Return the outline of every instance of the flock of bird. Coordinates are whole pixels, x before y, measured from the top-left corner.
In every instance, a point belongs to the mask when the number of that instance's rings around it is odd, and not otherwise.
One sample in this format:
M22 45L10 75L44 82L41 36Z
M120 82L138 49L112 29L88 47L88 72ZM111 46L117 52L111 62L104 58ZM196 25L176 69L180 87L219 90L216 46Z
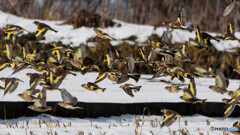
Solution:
M156 72L151 79L164 76L168 76L172 79L176 78L183 82L188 78L190 81L188 87L184 87L177 85L166 86L166 90L172 93L179 92L183 92L183 96L179 97L187 103L205 103L206 99L201 99L197 98L197 93L195 81L195 78L200 77L215 77L215 86L209 86L209 88L220 94L228 94L231 98L221 100L227 104L226 110L224 113L224 118L227 118L233 111L236 105L240 106L240 87L233 91L228 91L227 89L229 82L220 69L215 69L211 67L205 68L196 64L187 57L189 47L192 47L208 51L208 48L212 47L211 40L215 40L219 43L219 40L236 40L240 41L234 34L234 25L230 22L227 28L227 33L217 37L214 37L205 32L201 32L199 27L196 28L196 39L191 39L174 50L173 50L168 40L167 32L164 32L160 41L155 41L149 40L148 44L139 46L139 57L135 58L130 55L126 57L121 56L121 52L116 48L110 45L104 59L101 64L97 64L90 58L85 56L86 46L87 45L81 44L77 47L73 48L60 42L51 42L52 48L48 50L38 50L30 49L28 44L17 46L17 38L22 35L25 29L19 26L9 24L3 28L6 38L6 42L3 54L0 60L0 71L9 66L14 70L12 74L14 74L26 68L30 67L39 73L29 73L25 74L30 78L30 87L18 96L27 101L35 101L34 104L27 107L35 111L42 112L53 110L50 106L47 106L46 96L47 90L57 90L61 93L63 101L58 103L59 106L70 109L83 109L77 105L78 99L72 95L65 89L60 89L59 86L68 74L76 76L76 74L70 71L79 71L84 75L90 70L94 69L99 71L98 76L95 81L80 85L85 89L94 91L98 90L104 92L105 88L102 88L96 84L98 83L106 78L119 84L126 83L120 87L130 96L134 98L133 91L139 92L142 86L135 86L126 82L130 79L134 79L137 83L141 75L138 73L134 73L135 63L140 63L150 66ZM8 93L12 93L16 90L18 83L23 81L17 78L6 78L0 78L6 85L0 89L4 90L4 96ZM161 109L165 116L161 127L170 126L178 117L182 116L173 110ZM36 21L33 23L38 26L35 34L36 40L42 39L47 31L52 31L57 33L58 32L46 24ZM180 12L176 22L170 22L163 23L168 27L174 29L190 30L183 25L182 18ZM96 28L93 29L98 37L108 40L116 40L108 34ZM190 63L193 70L193 72L188 72L177 65L174 64L174 61L186 63ZM235 71L240 75L240 67L236 67ZM42 90L35 89L39 84L42 88ZM15 55L13 49L20 49Z

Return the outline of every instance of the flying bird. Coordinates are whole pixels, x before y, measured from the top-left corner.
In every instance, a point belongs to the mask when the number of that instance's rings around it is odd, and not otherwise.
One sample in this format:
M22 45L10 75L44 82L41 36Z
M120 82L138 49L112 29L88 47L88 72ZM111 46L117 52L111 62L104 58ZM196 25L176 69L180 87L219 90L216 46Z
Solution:
M40 40L45 34L48 30L53 31L56 33L59 32L55 30L48 25L40 22L39 21L35 21L33 22L36 26L37 24L37 28L35 36L37 40Z
M78 99L70 94L66 89L58 89L60 90L63 101L64 102L59 102L58 105L67 109L84 109L75 105L78 103Z
M216 71L215 82L215 86L212 85L208 87L218 93L225 94L223 93L228 93L228 92L227 88L229 84L229 80L224 76L223 72L218 69Z
M120 88L122 88L129 96L134 97L132 90L133 91L134 89L135 92L139 92L141 87L143 86L135 86L131 84L123 84L125 85L121 85Z
M98 37L105 39L115 40L115 39L106 33L96 28L93 29L95 33L96 33Z
M177 118L181 118L181 115L175 111L166 109L161 109L161 112L164 113L164 117L163 121L161 125L161 129L163 127L168 127L172 125L177 119Z

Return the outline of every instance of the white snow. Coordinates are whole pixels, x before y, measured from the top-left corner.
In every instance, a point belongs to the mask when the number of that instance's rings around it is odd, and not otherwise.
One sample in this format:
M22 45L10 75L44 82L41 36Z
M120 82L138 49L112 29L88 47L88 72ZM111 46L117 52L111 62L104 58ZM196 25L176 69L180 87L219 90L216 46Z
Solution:
M77 46L81 43L86 43L87 39L92 38L90 37L95 37L96 35L93 30L93 28L82 27L75 29L74 29L72 25L58 25L60 24L64 22L65 21L55 21L37 20L39 21L47 24L58 31L58 33L55 33L51 31L47 32L45 36L46 38L47 39L41 42L46 42L61 41L66 44L70 44L73 46ZM113 20L116 22L121 24L121 27L110 27L102 30L110 35L115 38L119 40L135 35L139 38L136 40L140 43L141 43L147 40L148 37L154 33L160 35L161 37L162 33L167 29L164 27L158 27L155 31L153 26L147 25L141 25L128 23L116 20ZM33 23L34 19L28 19L16 16L0 11L0 27L5 27L6 24L13 24L21 26L25 29L30 32L35 32L36 28L37 28L35 24ZM186 42L190 38L195 38L195 32L191 32L180 30L173 30L172 34L172 38L171 42L174 43L182 43ZM216 42L212 41L214 45L218 50L223 51L225 50L230 51L235 51L231 49L233 48L238 47L240 47L240 46L239 42L235 41L224 41ZM240 38L240 33L236 31L236 36ZM212 35L216 35L216 33L209 33ZM117 42L113 42L113 45L116 45ZM90 46L94 45L93 43L89 43Z
M172 84L168 84L158 81L163 80L170 81L170 79L166 77L158 78L152 81L146 80L152 77L152 75L142 75L138 83L130 79L127 83L133 84L137 86L142 85L140 92L134 93L135 97L131 97L124 92L121 88L119 88L121 84L115 84L111 81L106 78L105 80L101 81L98 85L103 88L108 88L104 92L98 91L90 91L85 89L80 85L88 83L86 82L94 82L98 74L99 73L93 72L87 72L84 76L79 73L75 76L69 75L65 78L59 88L65 88L73 95L77 97L80 102L95 102L126 103L154 102L185 102L178 97L183 96L183 92L175 93L171 93L165 90L165 86L169 86ZM211 85L215 84L215 78L201 78L195 79L197 90L197 97L201 99L207 99L207 102L221 102L222 98L231 98L227 94L223 95L215 92L208 88ZM20 82L17 89L14 93L10 94L6 94L5 97L1 97L0 101L24 101L20 97L16 96L20 93L29 88L29 78L25 74L29 72L36 72L31 69L26 69L17 73L12 76L10 76L12 72L12 68L5 68L1 73L1 77L16 77L24 81L24 83ZM61 96L59 91L55 90L56 91L47 91L47 101L62 101ZM239 80L231 80L228 89L233 91L239 87ZM182 84L179 80L174 79L172 82L174 84ZM186 88L189 82L189 81L188 79L184 82ZM4 86L4 82L0 82L0 86ZM0 91L0 95L3 95L3 91ZM40 85L37 88L41 89Z
M160 128L160 122L161 124L164 116L157 116L153 115L145 116L140 115L136 116L130 115L114 116L107 118L103 117L95 118L87 118L83 119L75 118L65 118L52 116L44 114L36 117L23 117L15 119L11 119L7 120L11 125L15 125L16 122L19 128L14 128L6 127L4 120L0 120L0 134L5 135L8 133L11 135L16 135L14 134L23 135L30 134L30 130L34 134L46 134L52 132L54 135L56 131L58 135L75 135L79 132L83 131L85 135L90 133L93 135L100 134L113 135L111 134L118 135L135 135L135 128L136 124L135 118L140 117L141 121L139 122L140 126L136 130L139 134L142 133L142 135L151 135L151 131L155 135L170 134L169 131L174 132L174 131L179 134L178 130L183 129L191 134L197 134L201 133L206 134L223 134L223 131L211 130L211 127L221 128L222 127L227 128L231 128L234 122L240 119L238 118L229 118L224 120L221 118L207 117L199 115L189 116L183 116L180 120L176 120L170 127L166 127ZM46 126L46 124L43 124L43 120L46 121L50 121L52 126L51 128ZM39 128L39 125L35 125L35 123L39 118L41 122L41 128ZM54 126L56 123L58 119L60 124L60 128ZM26 120L29 122L29 128L25 129ZM64 127L63 124L67 125L71 121L71 127ZM210 125L207 125L206 119L210 121ZM155 126L150 125L152 120ZM188 121L186 126L184 121Z

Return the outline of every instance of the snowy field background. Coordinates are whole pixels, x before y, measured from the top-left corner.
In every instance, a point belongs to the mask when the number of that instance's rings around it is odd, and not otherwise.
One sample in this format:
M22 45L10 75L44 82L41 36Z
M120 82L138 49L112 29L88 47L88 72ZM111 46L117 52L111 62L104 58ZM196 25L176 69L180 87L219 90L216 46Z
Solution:
M124 115L117 117L104 118L102 117L95 119L85 118L87 119L67 118L57 117L43 114L37 117L24 117L8 120L10 124L18 123L19 128L6 128L4 120L0 120L0 135L4 135L8 133L12 135L28 134L31 130L34 134L46 134L51 131L54 133L56 131L59 135L68 134L76 134L82 130L85 134L90 133L93 135L98 134L119 134L130 135L135 134L135 118L138 116L128 115ZM150 75L142 75L138 83L131 80L128 83L142 86L140 92L134 93L135 97L132 98L126 94L123 90L119 88L120 84L115 84L107 79L99 83L99 87L107 88L105 92L97 91L95 92L87 90L81 87L81 84L85 84L88 82L94 82L97 76L97 73L90 72L83 76L78 72L76 77L69 75L66 78L60 86L60 88L65 88L73 95L77 97L80 102L99 102L122 103L160 102L184 102L179 98L182 94L182 92L176 93L170 93L166 90L164 88L171 85L158 81L161 80L171 81L166 77L159 78L149 81L147 79L153 77ZM161 130L158 122L156 127L151 127L150 120L162 122L163 116L145 116L146 120L142 128L142 134L151 134L150 130L154 134L170 134L169 131L177 131L180 127L189 130L190 134L199 134L200 132L206 134L222 134L222 131L211 131L211 126L216 127L232 127L230 126L240 118L228 118L224 121L223 118L209 118L201 115L187 116L182 118L180 124L178 120L169 128L164 127ZM46 32L46 40L41 42L45 42L62 41L63 43L70 44L73 46L78 46L81 42L85 43L89 38L97 36L91 28L82 27L74 30L72 25L58 25L64 22L62 21L48 21L38 20L49 25L60 32L56 33L52 32ZM122 39L133 35L137 35L139 43L146 41L149 36L154 33L161 35L167 29L159 26L155 31L153 26L132 24L114 20L117 22L121 23L122 27L110 27L102 30L117 39ZM229 96L216 93L208 88L209 85L214 85L216 79L212 78L200 78L195 80L197 87L197 97L201 99L207 99L207 102L221 102L222 98L229 98ZM1 73L0 77L16 77L24 81L24 83L20 83L16 91L12 94L8 94L4 97L0 97L0 101L24 101L16 95L29 88L29 78L24 74L36 71L30 69L26 69L12 76L11 75L12 71L9 67L0 72ZM0 27L3 27L7 24L13 24L21 26L30 32L34 32L36 28L32 19L26 19L9 14L0 11ZM172 43L178 42L182 43L195 36L195 32L190 32L179 30L174 30L172 34ZM211 41L217 49L221 51L232 51L232 48L240 46L239 42L235 41L223 41L217 42ZM59 120L61 128L47 128L46 125L42 124L42 129L34 125L37 119L55 121ZM62 101L61 96L59 91L47 91L47 101ZM234 80L230 79L230 84L227 90L236 90L239 86L239 80ZM29 121L29 128L26 133L25 128L20 127L27 121ZM73 126L64 128L63 123L68 123L71 122ZM181 84L181 82L175 79L171 82L174 84ZM184 126L184 120L188 120L188 126ZM240 33L236 31L236 36L240 38ZM187 78L184 86L186 87L189 81ZM206 119L209 119L211 124L207 125ZM221 34L209 33L214 36ZM141 127L136 130L140 133ZM5 85L0 81L0 86ZM0 95L3 95L3 91L0 91Z
M169 128L167 127L160 128L160 124L164 116L153 116L155 115L148 116L144 116L139 115L135 116L131 115L114 116L107 118L103 117L97 118L88 118L84 119L74 118L64 118L43 114L37 117L23 117L15 119L8 120L8 123L13 125L12 128L8 127L4 124L4 120L0 120L0 134L3 135L9 133L12 135L25 135L31 132L37 135L42 134L46 135L46 134L51 132L55 135L55 131L59 135L77 135L77 133L82 132L87 135L91 133L93 135L113 135L134 135L136 130L139 134L141 133L144 135L158 135L173 134L174 131L177 134L179 134L179 129L183 129L192 135L197 135L201 133L206 134L214 135L218 135L223 134L223 131L211 130L211 127L221 128L222 127L227 128L231 128L233 123L238 119L234 118L229 118L225 120L221 118L212 118L199 115L189 116L184 117L179 120L179 119L171 126ZM140 120L139 124L141 126L136 129L136 120L139 116ZM41 128L39 128L39 125L35 125L37 120L41 120ZM30 128L26 129L26 121L30 122L29 123L29 127ZM57 120L59 121L60 127L56 127ZM63 127L70 123L71 121L71 126ZM47 126L47 122L48 120L49 122L51 126ZM16 128L15 123L17 123L18 128ZM187 121L187 125L185 125L185 121ZM45 121L46 123L44 125L43 121ZM206 122L209 121L209 123Z
M134 93L135 97L131 97L124 92L121 88L119 88L122 84L116 84L106 78L106 79L97 84L101 87L106 89L104 92L100 91L92 91L85 89L80 85L88 83L86 82L94 82L98 74L97 72L91 72L87 73L83 76L81 73L75 72L77 76L68 75L63 81L59 88L65 88L73 95L77 97L80 102L91 102L126 103L130 103L153 102L185 102L178 97L183 96L183 92L173 93L168 92L164 87L172 85L159 81L161 80L170 81L170 78L166 77L157 78L151 81L147 80L153 76L151 75L142 75L138 83L130 79L127 83L130 83L134 85L141 86L140 92ZM0 99L2 101L25 101L18 97L17 95L25 90L29 88L29 78L25 73L33 73L37 72L31 69L26 69L19 72L13 75L12 74L12 68L5 68L1 73L1 77L15 77L20 79L24 81L24 83L20 82L18 87L16 91L11 94L7 94ZM215 84L215 78L198 78L200 79L195 79L197 91L197 97L201 99L207 99L207 102L221 102L222 98L231 98L226 94L224 95L217 93L207 87ZM60 101L62 100L60 92L56 90L57 91L47 91L47 101ZM230 79L230 84L227 90L234 90L238 88L240 81L236 80ZM179 80L175 79L172 82L172 84L183 84ZM188 87L189 79L186 79L183 87ZM0 82L0 86L4 86L4 82ZM0 91L0 95L4 93L3 91ZM38 85L37 88L42 89Z

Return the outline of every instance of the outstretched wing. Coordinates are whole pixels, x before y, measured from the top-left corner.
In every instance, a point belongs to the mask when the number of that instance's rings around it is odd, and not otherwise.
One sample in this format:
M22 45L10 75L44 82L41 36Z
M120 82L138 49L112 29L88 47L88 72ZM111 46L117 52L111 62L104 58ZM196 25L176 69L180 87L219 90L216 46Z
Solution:
M230 2L232 3L229 3L225 9L224 8L223 16L227 16L234 8L235 7L235 3L234 2Z
M76 105L78 101L76 97L74 97L65 89L60 89L62 98L64 102L65 102L72 105Z

